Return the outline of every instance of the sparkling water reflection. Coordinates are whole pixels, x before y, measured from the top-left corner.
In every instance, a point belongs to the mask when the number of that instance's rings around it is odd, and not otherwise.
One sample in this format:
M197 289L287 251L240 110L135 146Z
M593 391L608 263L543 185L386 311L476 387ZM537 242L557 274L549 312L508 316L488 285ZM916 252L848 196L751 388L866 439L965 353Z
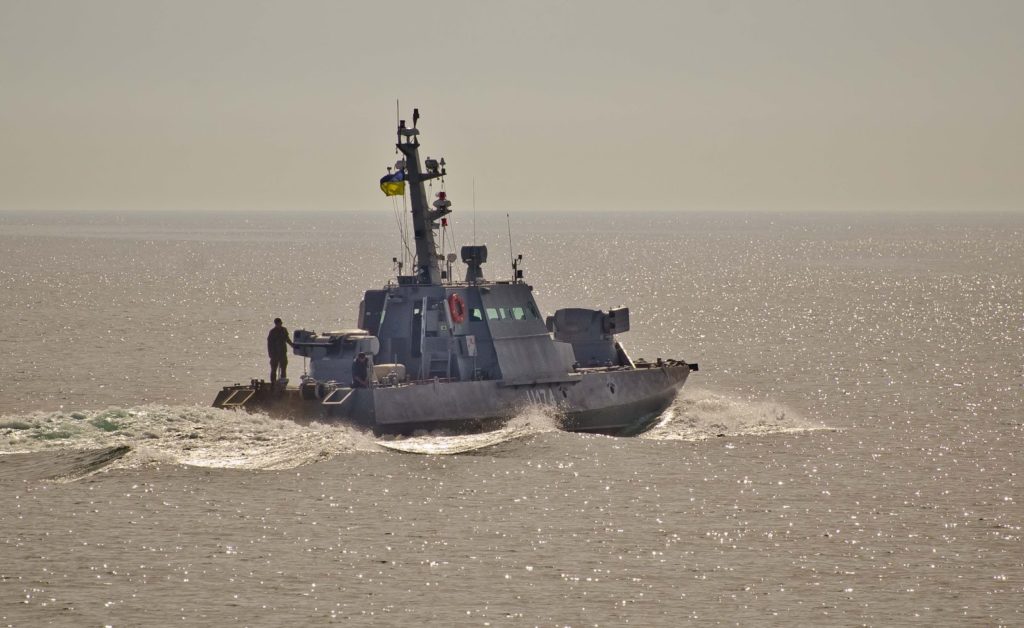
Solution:
M622 338L634 357L682 357L702 364L675 403L646 434L628 440L559 432L555 417L528 412L496 433L470 437L435 432L387 441L348 426L304 425L205 407L220 385L265 376L262 338L275 314L292 327L350 327L361 290L386 280L395 246L388 215L2 215L0 219L0 337L5 357L0 366L0 524L0 619L7 623L163 624L172 621L256 624L312 622L591 625L711 623L1014 625L1021 623L1024 568L1019 480L1024 352L1024 220L1015 216L686 214L582 215L539 214L512 218L517 242L542 308L631 306L634 329ZM480 215L477 238L493 247L490 277L503 277L504 216Z

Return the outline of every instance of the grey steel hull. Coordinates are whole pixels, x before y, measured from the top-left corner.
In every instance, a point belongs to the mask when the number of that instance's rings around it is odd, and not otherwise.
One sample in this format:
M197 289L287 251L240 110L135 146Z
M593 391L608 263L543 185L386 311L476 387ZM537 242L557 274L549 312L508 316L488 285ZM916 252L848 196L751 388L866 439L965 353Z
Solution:
M444 428L467 429L479 428L508 419L532 407L539 407L559 417L563 430L574 431L625 434L638 432L669 406L692 368L685 363L673 362L643 368L599 370L572 374L554 380L529 382L477 381L455 382L434 381L368 389L339 389L332 399L343 399L342 403L327 403L296 388L276 390L268 384L254 381L248 386L225 387L214 402L214 407L238 407L260 410L301 421L347 421L370 427L377 433L408 433L415 430Z

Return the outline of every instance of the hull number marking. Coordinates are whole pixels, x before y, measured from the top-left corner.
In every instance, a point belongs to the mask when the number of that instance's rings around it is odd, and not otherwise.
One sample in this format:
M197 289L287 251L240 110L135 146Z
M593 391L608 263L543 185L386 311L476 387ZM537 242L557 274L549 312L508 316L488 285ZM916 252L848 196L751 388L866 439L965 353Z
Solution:
M554 391L550 388L534 388L524 390L525 395L529 403L533 405L543 405L557 407L559 403Z

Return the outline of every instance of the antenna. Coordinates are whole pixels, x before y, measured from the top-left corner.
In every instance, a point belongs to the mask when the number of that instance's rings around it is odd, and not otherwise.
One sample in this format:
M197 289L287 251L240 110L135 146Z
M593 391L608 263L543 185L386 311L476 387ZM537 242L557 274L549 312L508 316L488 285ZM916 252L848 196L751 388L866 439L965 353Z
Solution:
M512 267L512 282L515 283L516 275L516 266L513 253L513 249L509 213L506 213L508 229L508 236L510 248L509 250L510 254L510 263Z

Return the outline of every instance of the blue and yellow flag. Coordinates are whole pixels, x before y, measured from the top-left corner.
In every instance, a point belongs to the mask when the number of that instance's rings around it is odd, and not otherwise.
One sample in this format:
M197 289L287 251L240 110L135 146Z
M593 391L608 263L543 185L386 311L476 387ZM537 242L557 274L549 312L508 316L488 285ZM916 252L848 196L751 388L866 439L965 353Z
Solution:
M404 173L402 169L384 176L380 180L380 187L386 196L404 195L405 186Z

